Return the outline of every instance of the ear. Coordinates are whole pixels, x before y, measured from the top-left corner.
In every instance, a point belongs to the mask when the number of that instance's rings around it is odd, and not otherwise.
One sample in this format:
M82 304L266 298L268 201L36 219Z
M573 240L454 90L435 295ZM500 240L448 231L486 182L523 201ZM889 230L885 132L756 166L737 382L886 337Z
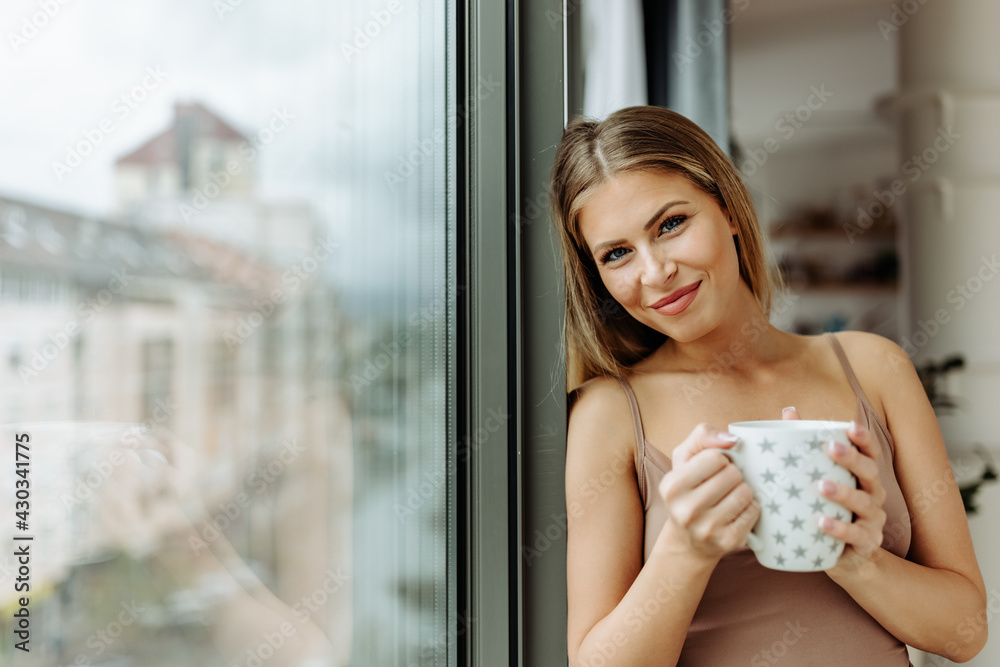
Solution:
M728 217L728 225L731 233L735 238L738 233L737 227L733 221L733 217L728 211L724 209L723 211Z

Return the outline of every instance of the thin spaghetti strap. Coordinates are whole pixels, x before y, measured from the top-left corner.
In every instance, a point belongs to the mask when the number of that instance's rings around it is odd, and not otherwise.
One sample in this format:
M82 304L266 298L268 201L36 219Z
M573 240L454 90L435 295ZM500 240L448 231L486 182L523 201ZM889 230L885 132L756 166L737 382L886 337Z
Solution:
M833 333L826 332L824 335L828 337L839 360L844 370L850 384L856 395L864 401L864 394L844 351L839 341Z
M857 419L862 421L867 428L876 430L881 434L879 438L887 450L890 460L894 460L895 452L895 444L892 435L884 421L874 409L866 394L862 389L839 341L833 333L826 333L840 361L849 382L856 395L858 401L859 411Z
M645 456L645 439L638 406L637 401L632 388L628 381L623 376L615 376L621 384L626 394L630 406L633 423L638 454L637 461L642 462Z

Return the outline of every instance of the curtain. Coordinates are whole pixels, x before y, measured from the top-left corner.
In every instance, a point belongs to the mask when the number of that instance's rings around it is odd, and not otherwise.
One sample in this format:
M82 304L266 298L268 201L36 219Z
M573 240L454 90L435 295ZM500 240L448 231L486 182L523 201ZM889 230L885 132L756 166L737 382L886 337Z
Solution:
M726 0L644 0L643 7L647 74L650 104L666 107L681 113L700 126L729 154L729 97L727 49L729 24L734 16Z

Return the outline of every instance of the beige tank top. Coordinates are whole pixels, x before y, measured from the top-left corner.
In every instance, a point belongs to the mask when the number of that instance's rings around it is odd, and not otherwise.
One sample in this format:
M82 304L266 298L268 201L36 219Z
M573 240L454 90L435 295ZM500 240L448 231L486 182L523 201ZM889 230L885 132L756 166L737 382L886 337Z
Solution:
M677 666L691 667L718 667L732 665L768 666L776 664L793 665L907 667L909 662L905 645L886 630L823 572L809 573L783 572L762 567L747 546L724 556L713 573L691 623ZM894 446L890 433L868 402L837 338L826 333L857 396L857 413L854 419L875 434L881 450L881 480L888 494L884 506L887 516L882 547L903 558L909 549L911 529L909 513L892 467ZM637 480L645 514L644 563L666 519L666 507L657 492L659 482L671 468L670 458L645 440L637 402L629 382L619 377L631 407L637 445Z

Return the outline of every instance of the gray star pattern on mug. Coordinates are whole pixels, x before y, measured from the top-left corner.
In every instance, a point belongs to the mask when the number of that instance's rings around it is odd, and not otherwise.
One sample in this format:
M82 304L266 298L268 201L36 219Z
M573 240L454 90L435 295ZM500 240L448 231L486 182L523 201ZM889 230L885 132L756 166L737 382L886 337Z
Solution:
M809 472L810 477L812 482L816 482L822 478L823 473L816 468Z
M832 553L836 551L838 547L838 542L835 540L833 540L830 545L830 552Z
M775 479L775 474L769 470L765 470L762 474L762 478L765 482L770 483L774 483Z
M774 539L776 544L784 544L786 536L779 531L773 534Z
M799 546L794 549L794 550L796 557L804 558L806 555L806 550L803 546Z
M760 444L761 451L766 452L772 452L774 447L776 443L768 440L765 438Z
M826 536L827 538L826 534L819 529L813 534L814 542L821 542Z
M803 528L804 520L796 516L792 519L791 519L790 523L793 529L801 530Z
M789 452L786 456L781 458L781 459L785 464L786 467L793 467L799 462L799 457L795 456L793 453Z
M785 564L785 560L783 556L779 554L778 554L775 559L777 565L782 566Z
M788 495L789 499L794 498L800 498L801 489L793 485L791 485L787 490Z
M822 512L824 508L824 504L821 499L817 499L813 504L812 502L811 508L816 512Z
M820 451L822 448L823 442L818 436L814 436L808 443L811 449L815 451Z
M845 521L846 517L839 512L838 511L835 515L836 520Z
M776 502L772 500L767 506L767 507L771 512L776 513L780 512L780 507Z
M822 566L823 561L822 557L819 557L819 556L814 559L813 564L814 567L818 568Z

